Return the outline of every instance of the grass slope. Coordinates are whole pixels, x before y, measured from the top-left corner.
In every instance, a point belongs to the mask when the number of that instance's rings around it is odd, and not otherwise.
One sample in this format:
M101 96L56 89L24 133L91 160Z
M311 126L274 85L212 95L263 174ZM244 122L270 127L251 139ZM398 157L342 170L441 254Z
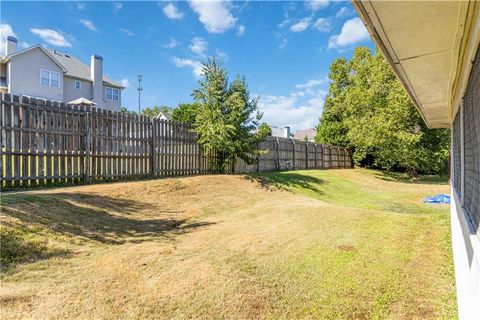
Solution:
M443 181L429 180L414 183L371 170L311 170L244 176L209 176L97 185L2 195L2 283L0 301L4 319L35 318L131 319L184 318L290 319L294 318L355 319L450 319L456 317L453 271L449 239L448 207L422 204L422 196L449 191Z

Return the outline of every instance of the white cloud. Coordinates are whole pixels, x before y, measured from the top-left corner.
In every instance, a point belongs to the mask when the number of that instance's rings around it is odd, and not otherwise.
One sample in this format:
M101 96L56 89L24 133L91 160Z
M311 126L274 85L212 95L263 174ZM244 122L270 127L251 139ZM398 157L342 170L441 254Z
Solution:
M123 4L120 2L113 2L114 8L114 12L118 12L119 11L123 8Z
M174 57L172 59L173 64L177 67L181 68L185 67L189 67L191 68L193 73L196 78L200 78L203 74L203 66L201 62L199 61L189 59L185 59Z
M84 19L80 19L80 23L84 25L84 26L90 30L95 31L97 31L97 29L93 23L89 20Z
M351 10L350 10L346 7L342 7L336 14L336 18L340 18L343 17L350 15L352 13Z
M282 38L280 43L279 45L279 49L283 49L288 44L288 40L286 38Z
M26 48L30 47L31 45L28 43L24 41L23 41L19 43L18 46L23 49Z
M170 43L165 44L164 47L165 48L171 49L175 48L179 45L181 44L174 38L171 38L169 42Z
M122 86L126 88L130 86L129 80L127 78L123 78L125 79L120 79L122 80L118 81Z
M85 8L86 4L83 2L78 2L77 1L76 6L78 10L83 10Z
M295 85L296 88L298 89L302 89L315 87L328 82L328 78L324 78L322 79L312 79L308 81L305 83Z
M261 96L258 105L260 111L264 113L263 120L269 124L280 127L286 126L290 126L292 130L311 128L317 124L323 108L324 100L323 92L319 92L317 96L313 97L306 101L302 101L302 95L296 92L286 96L279 96L271 95Z
M307 7L313 11L317 11L328 6L329 2L329 0L311 0L306 2Z
M290 26L290 31L293 32L302 32L306 30L310 25L311 21L311 18L307 17L294 24Z
M189 46L190 50L194 53L201 56L207 51L208 47L208 42L202 38L200 37L195 37L191 40L191 44Z
M194 0L190 0L189 2L191 9L199 15L199 20L204 26L207 31L211 33L222 33L230 29L235 26L237 19L231 14L230 9L231 5L230 1L212 1Z
M72 47L72 45L65 37L61 32L51 29L47 29L33 28L29 30L33 33L33 34L38 36L47 43L50 44L54 46L63 47Z
M313 28L322 32L329 32L331 28L331 23L329 19L325 18L320 18L316 20L317 21L313 24Z
M369 35L363 23L360 18L356 17L345 22L340 33L340 34L330 37L328 45L328 48L334 48L343 47L369 39Z
M124 28L120 28L120 31L124 32L127 35L133 37L131 36L135 36L135 33L132 31L128 29Z
M280 28L282 28L290 24L291 23L291 19L289 18L285 18L282 22L277 25Z
M217 49L215 54L220 60L224 61L228 61L229 59L229 57L227 53L221 50L219 50Z
M178 10L178 9L173 3L169 3L163 7L163 11L166 16L170 19L182 19L184 15L184 13Z
M237 29L236 35L241 36L244 34L246 29L244 25L239 25Z
M5 45L7 37L10 36L17 37L12 28L9 24L0 24L0 56L4 56L5 54Z

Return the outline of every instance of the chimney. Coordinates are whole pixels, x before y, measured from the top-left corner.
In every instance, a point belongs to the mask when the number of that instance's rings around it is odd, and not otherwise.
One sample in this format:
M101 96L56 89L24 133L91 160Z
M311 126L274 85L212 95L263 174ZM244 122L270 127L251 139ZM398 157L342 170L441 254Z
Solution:
M103 58L98 55L91 55L91 77L93 84L92 89L93 87L92 94L93 95L92 99L99 107L104 105L103 81Z
M7 55L11 54L15 52L17 48L17 42L18 42L16 38L12 36L8 36L6 40L6 50L5 54Z
M289 140L290 136L290 128L289 126L285 126L284 129L284 131L283 135L284 133L284 138L288 138Z

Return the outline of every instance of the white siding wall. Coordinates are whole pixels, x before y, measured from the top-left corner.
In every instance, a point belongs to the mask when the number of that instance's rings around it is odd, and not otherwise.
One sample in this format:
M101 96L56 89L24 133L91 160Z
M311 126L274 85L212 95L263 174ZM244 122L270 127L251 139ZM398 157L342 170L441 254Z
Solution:
M64 79L64 102L67 103L78 98L82 97L91 100L92 98L92 82L88 81L69 77L65 76ZM76 80L81 82L81 90L76 89L74 85Z
M116 88L104 84L103 87L104 98L105 104L107 110L120 111L121 109L121 98L122 90L119 88L118 87L119 93L119 99L118 101L110 100L107 99L107 95L106 91L107 87L114 88Z
M16 56L8 63L7 80L10 94L26 95L53 100L63 101L63 73L60 67L47 55L41 50L41 49L37 48ZM53 87L40 84L40 70L43 69L60 73L59 74L59 87Z
M451 188L451 217L452 245L455 270L456 286L458 309L459 319L466 320L478 320L480 316L480 241L471 224L468 217L462 207L461 202L454 188Z

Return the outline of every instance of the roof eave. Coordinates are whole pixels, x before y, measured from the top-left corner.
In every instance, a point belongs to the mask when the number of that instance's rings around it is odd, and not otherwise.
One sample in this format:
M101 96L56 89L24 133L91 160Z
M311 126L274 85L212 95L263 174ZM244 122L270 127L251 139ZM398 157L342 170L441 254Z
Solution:
M40 44L38 44L33 46L32 46L19 51L17 51L9 55L5 56L5 61L8 62L13 57L30 51L34 49L39 48L40 49L52 59L62 70L62 72L66 73L67 71L65 67L47 50Z
M429 128L435 128L429 122L424 115L425 111L422 106L417 97L413 88L406 78L401 66L398 62L398 58L392 55L383 42L379 33L376 29L365 8L362 2L358 1L352 1L353 6L354 6L367 29L372 39L388 61L397 77L400 81L417 109L420 113L424 121Z

